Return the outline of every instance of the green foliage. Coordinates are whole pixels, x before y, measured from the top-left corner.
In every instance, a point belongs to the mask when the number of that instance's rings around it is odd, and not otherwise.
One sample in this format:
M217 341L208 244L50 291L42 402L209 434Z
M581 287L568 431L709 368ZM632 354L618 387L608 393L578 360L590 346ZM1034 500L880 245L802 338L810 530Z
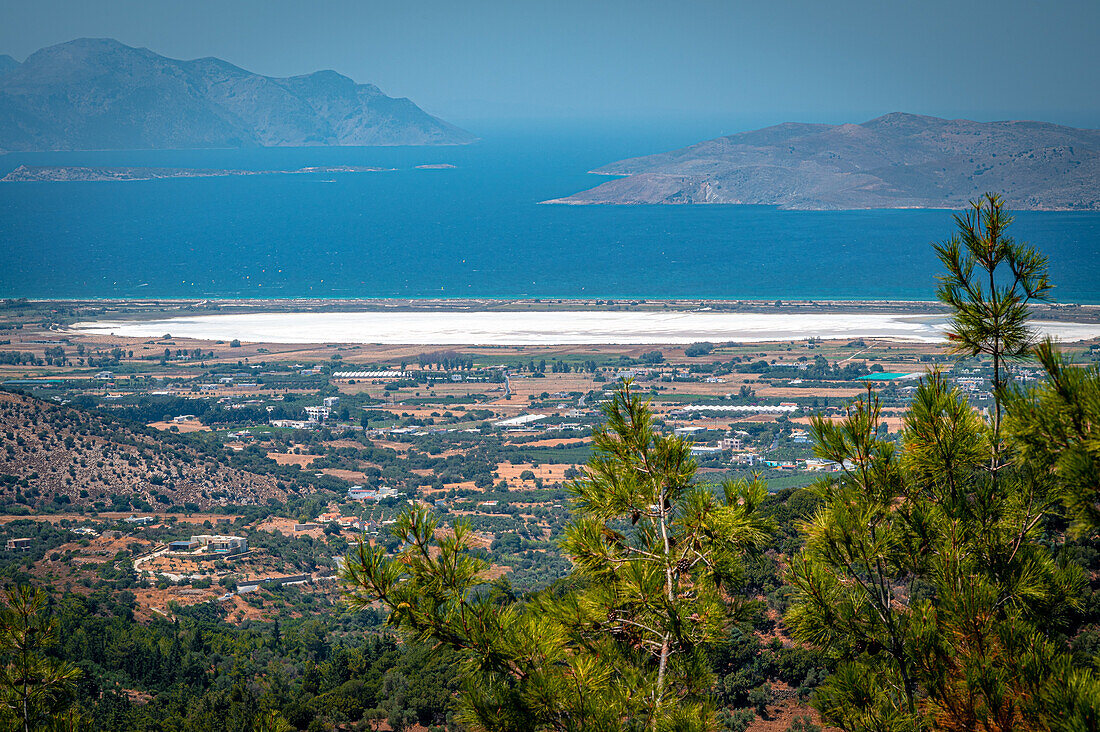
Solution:
M1052 342L1047 339L1036 348L1035 355L1047 373L1047 383L1040 388L1026 392L1016 391L1008 402L1008 432L1020 449L1022 457L1038 471L1052 473L1058 478L1066 505L1076 520L1077 533L1096 535L1100 530L1100 371L1095 367L1078 367L1066 363Z
M1048 346L1039 353L1055 384L1038 396L1016 395L1010 434L1023 449L1023 459L1001 439L1001 407L1009 395L1002 376L1003 360L1025 356L1034 343L1027 322L1029 301L1047 297L1046 258L1003 234L1010 221L998 196L988 195L957 220L959 234L935 248L947 270L937 294L954 311L948 336L953 352L993 357L995 407L989 426L937 372L922 381L907 413L901 449L878 438L880 403L870 396L852 407L840 424L814 418L815 454L842 464L842 476L823 480L816 488L822 504L804 524L805 549L792 561L789 576L795 594L787 616L794 637L833 655L838 668L816 691L813 702L827 722L848 730L925 730L1089 729L1100 713L1097 677L1086 668L1075 668L1065 644L1056 640L1080 610L1086 579L1080 567L1059 560L1045 531L1060 519L1054 464L1064 459L1060 478L1080 488L1096 465L1078 421L1087 398L1080 372L1067 376ZM1055 451L1050 439L1054 434L1064 437Z
M388 622L415 641L440 643L459 652L466 685L461 696L461 719L474 730L709 729L716 723L708 701L712 677L704 646L723 637L731 618L746 604L730 594L741 574L740 557L766 540L771 526L756 510L767 493L759 483L726 483L719 498L712 489L693 482L695 467L685 440L656 433L649 410L625 382L605 409L607 423L594 432L594 456L584 477L571 486L576 514L562 541L562 550L575 566L568 584L522 599L484 580L489 564L471 551L469 529L462 522L445 532L427 510L413 509L399 518L392 531L407 547L395 558L363 543L348 557L343 576L352 588L351 604L363 607L380 600L390 612Z
M877 439L878 403L860 401L840 424L814 420L817 454L845 464L843 476L818 485L823 505L804 526L807 547L792 563L790 577L796 597L787 617L796 638L834 653L841 662L837 672L819 688L814 701L826 721L846 729L1002 729L1005 722L1059 721L1036 699L1055 692L1059 682L1053 668L1062 655L1047 639L1078 605L1084 579L1079 567L1059 564L1042 540L1041 523L1056 505L1049 480L1025 469L1002 469L998 482L989 475L989 432L963 398L934 374L920 385L907 418L902 451Z
M947 270L937 289L937 297L951 308L952 316L947 335L951 352L973 356L985 354L992 358L994 371L993 386L998 393L1003 387L1002 367L1004 360L1024 357L1033 346L1033 334L1027 327L1028 305L1032 300L1046 300L1052 287L1049 280L1047 259L1034 249L1004 234L1014 219L1004 211L1004 200L997 194L986 194L981 200L972 203L964 216L954 216L958 231L950 240L935 245L939 258ZM998 399L993 422L994 441L993 452L994 460L1000 451L999 438L1001 404Z
M0 669L0 696L10 729L20 727L26 731L61 722L73 701L72 694L81 671L70 663L51 658L46 651L57 643L57 624L46 608L47 598L41 590L22 585L8 589L5 594L6 606L0 615L0 650L5 664Z

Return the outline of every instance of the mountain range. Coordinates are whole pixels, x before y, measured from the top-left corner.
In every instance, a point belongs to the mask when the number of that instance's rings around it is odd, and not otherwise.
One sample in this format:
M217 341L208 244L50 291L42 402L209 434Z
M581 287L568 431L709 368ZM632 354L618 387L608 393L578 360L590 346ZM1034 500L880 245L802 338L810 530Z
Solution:
M1100 130L1077 129L1044 122L1021 121L981 122L892 113L861 124L836 125L788 123L710 140L675 151L619 161L591 172L621 177L585 191L546 203L587 204L694 204L709 203L774 205L785 209L959 208L986 191L1003 193L1010 207L1019 210L1100 210Z
M283 79L254 74L220 59L175 60L110 39L79 39L39 50L20 63L8 56L0 56L0 151L199 148L264 146L465 144L475 140L472 134L426 113L409 99L388 97L372 84L360 84L331 70Z

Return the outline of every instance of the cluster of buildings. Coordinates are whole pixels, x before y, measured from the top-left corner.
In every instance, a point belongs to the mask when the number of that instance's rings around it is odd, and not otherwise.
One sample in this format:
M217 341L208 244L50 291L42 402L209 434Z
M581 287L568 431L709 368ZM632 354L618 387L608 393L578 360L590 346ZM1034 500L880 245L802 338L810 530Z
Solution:
M729 453L734 464L744 464L753 465L760 459L755 452L746 448L744 439L749 436L747 432L741 431L729 432L714 444L696 443L691 446L690 451L693 456L700 457L719 457ZM675 429L674 434L681 436L690 436L707 428L696 426L683 426Z
M379 501L386 498L391 498L403 495L393 488L383 486L376 488L366 488L360 485L356 485L349 488L347 492L347 499L354 501Z
M364 519L353 516L343 516L337 511L321 513L313 522L306 524L295 524L295 531L317 528L325 524L335 524L342 530L354 531L366 533L377 532L381 526L394 523L393 519L382 521Z
M314 429L325 423L339 403L339 397L333 396L324 398L321 405L314 405L303 407L307 417L307 420L275 419L270 420L270 424L275 427L295 429Z
M169 543L169 550L175 552L192 552L201 548L205 551L222 554L235 554L249 551L246 537L218 535L193 535L187 540L179 540Z

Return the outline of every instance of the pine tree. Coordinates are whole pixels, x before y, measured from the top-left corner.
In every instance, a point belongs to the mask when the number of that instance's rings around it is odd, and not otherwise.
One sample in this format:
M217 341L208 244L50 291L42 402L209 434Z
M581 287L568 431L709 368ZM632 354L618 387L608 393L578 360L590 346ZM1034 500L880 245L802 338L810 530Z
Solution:
M922 380L907 414L900 449L878 437L880 406L870 393L838 423L814 419L815 454L842 464L842 474L815 487L823 502L817 514L803 525L806 547L791 563L789 578L796 595L787 617L796 638L835 655L839 668L819 689L813 701L827 721L847 730L969 730L1092 729L1100 713L1095 675L1073 667L1065 648L1054 640L1078 607L1085 583L1081 568L1058 562L1045 533L1049 520L1057 518L1059 492L1050 472L1021 459L1001 435L1001 406L1009 396L1002 373L1004 359L1023 357L1034 341L1027 324L1027 303L1049 292L1045 258L1003 235L1009 221L998 196L989 195L957 221L961 233L936 248L949 273L941 279L940 298L954 309L949 339L953 351L993 358L995 410L989 425L982 421L961 393L949 387L937 372ZM997 274L1003 263L1010 273Z
M992 424L992 455L994 473L999 465L1001 413L1005 361L1026 356L1034 345L1034 336L1027 326L1029 302L1048 299L1052 286L1048 277L1047 258L1028 245L1016 241L1004 233L1014 218L1005 212L1003 199L998 194L988 193L977 201L972 201L968 210L961 216L954 216L958 232L947 241L934 245L939 258L947 270L937 289L937 297L952 309L951 321L947 335L951 352L973 356L987 354L992 360L995 407Z
M1014 392L1008 403L1008 432L1025 460L1038 471L1050 472L1057 477L1067 507L1075 519L1077 534L1094 537L1100 534L1100 368L1068 365L1051 340L1045 340L1033 352L1047 374L1047 382L1038 389Z
M24 585L8 589L5 594L6 606L0 614L0 651L7 662L0 670L0 694L9 712L18 719L24 732L50 725L64 726L65 716L64 702L71 693L81 671L70 663L56 660L46 655L46 650L56 643L56 622L47 609L47 597L43 591Z
M474 730L711 730L716 722L708 701L712 677L703 647L723 634L742 603L732 590L740 573L740 557L767 538L771 526L755 512L766 491L758 482L725 483L720 491L694 483L695 466L686 441L657 433L648 408L625 382L605 409L607 423L593 434L595 454L584 476L571 486L576 514L561 543L575 570L564 585L521 599L485 580L488 563L470 550L470 527L460 522L444 531L426 509L409 510L398 519L392 530L406 547L393 559L381 549L360 544L348 558L342 577L352 586L351 604L362 607L378 600L389 610L389 624L416 640L445 645L460 652L466 684L461 699L461 721Z
M787 619L796 638L834 654L840 662L837 672L820 687L813 701L828 722L847 730L1010 730L1058 722L1037 700L1054 691L1053 661L1059 650L1046 639L1077 605L1084 580L1080 568L1059 565L1043 541L1041 522L1056 503L1049 482L1027 472L1007 471L995 482L989 472L989 431L963 397L934 373L920 385L909 410L901 450L878 438L878 400L860 401L839 424L815 418L816 454L845 465L839 478L824 481L815 489L823 500L820 510L805 525L806 547L792 562L789 579L796 592Z

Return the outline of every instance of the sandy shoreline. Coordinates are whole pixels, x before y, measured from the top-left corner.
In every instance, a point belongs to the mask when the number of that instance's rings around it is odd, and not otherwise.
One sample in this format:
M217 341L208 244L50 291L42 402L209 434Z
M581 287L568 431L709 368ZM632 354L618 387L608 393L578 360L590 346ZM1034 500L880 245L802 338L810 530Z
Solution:
M940 314L840 313L740 313L696 311L573 311L569 312L535 311L513 312L504 311L348 312L249 313L174 317L145 320L109 320L74 323L73 330L86 334L143 337L171 336L207 340L283 343L349 343L435 345L681 344L702 341L725 342L756 342L802 340L809 338L838 339L871 338L930 343L941 343L947 318ZM1100 337L1100 323L1044 321L1034 323L1042 333L1064 341L1077 341Z

